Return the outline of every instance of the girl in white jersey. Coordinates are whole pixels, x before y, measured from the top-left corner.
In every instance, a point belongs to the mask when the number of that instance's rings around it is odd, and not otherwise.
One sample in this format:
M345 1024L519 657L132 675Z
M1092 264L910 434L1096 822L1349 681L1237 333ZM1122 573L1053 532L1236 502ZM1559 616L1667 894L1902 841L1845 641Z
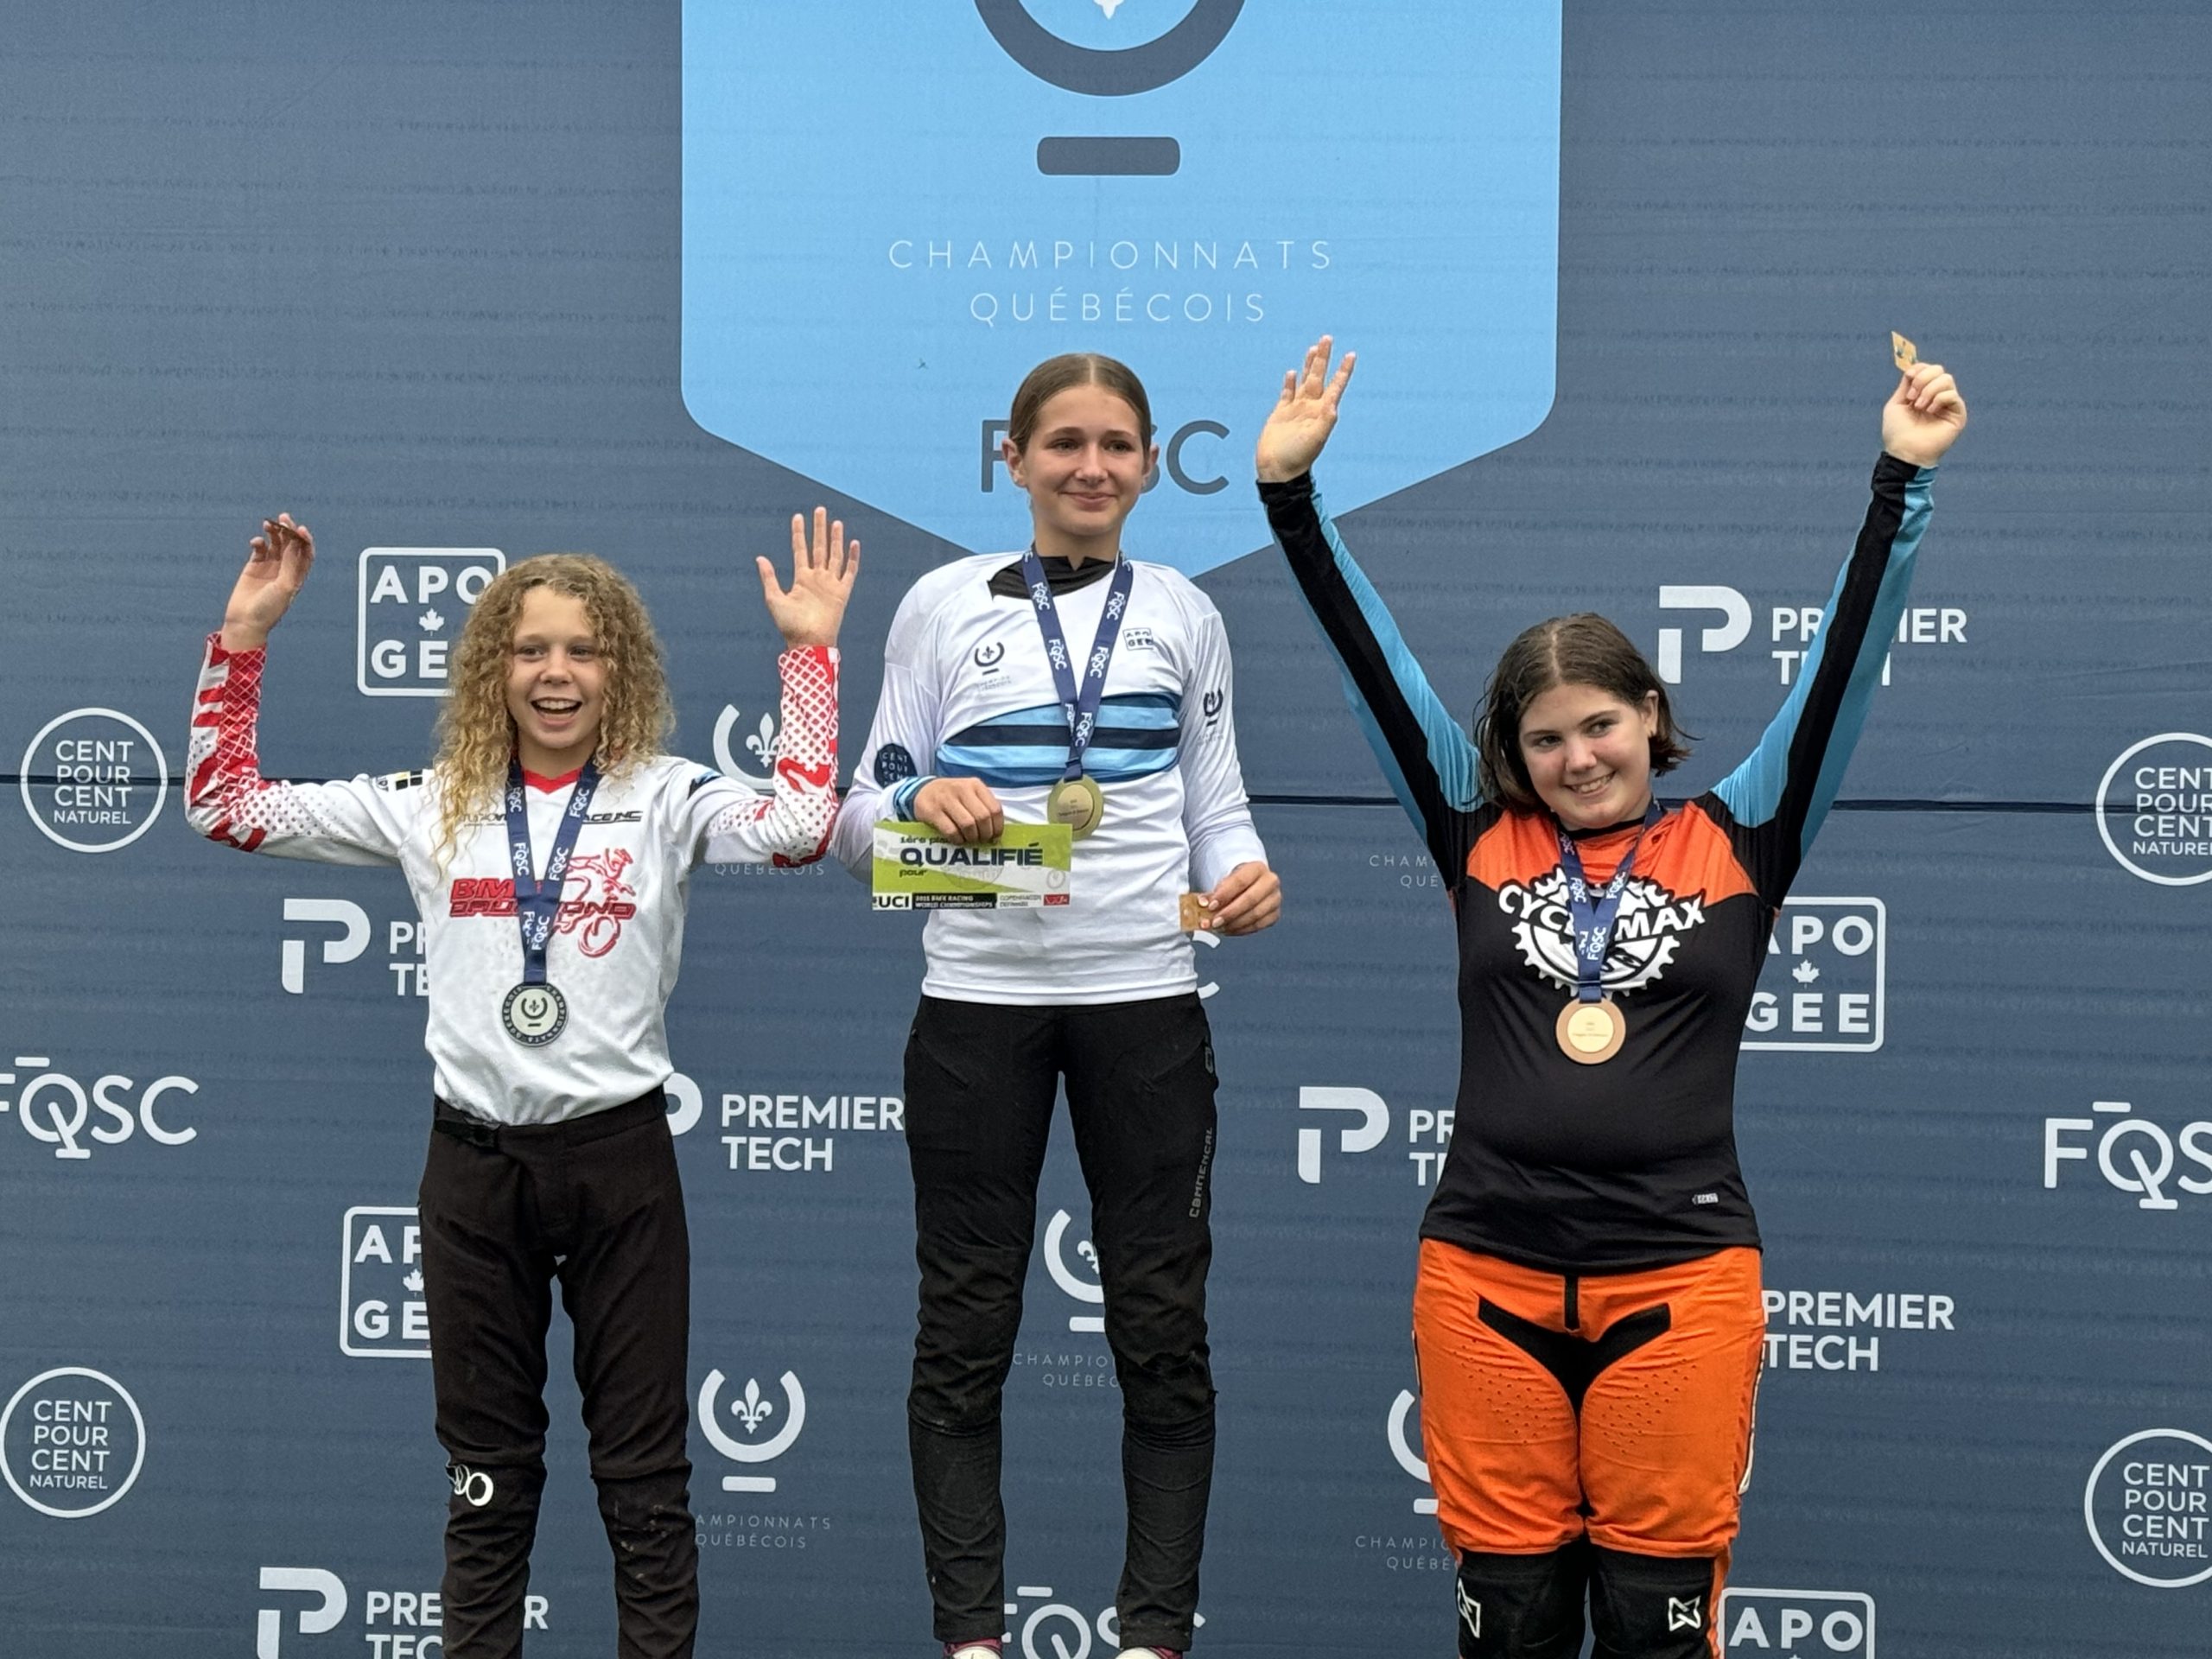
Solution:
M554 1281L571 1319L592 1471L614 1558L621 1655L629 1659L691 1655L697 1614L696 1535L687 1493L688 1232L661 1089L671 1072L663 1018L680 960L689 871L703 859L804 864L824 850L836 814L836 634L860 553L817 509L810 538L793 518L794 580L787 591L758 560L766 601L783 637L781 731L772 797L659 750L674 722L653 629L633 588L599 559L556 554L521 562L484 589L460 639L432 769L321 784L276 784L259 775L254 735L266 639L309 574L313 537L287 515L264 523L206 654L192 726L187 806L195 830L240 849L339 863L398 865L425 929L435 1106L419 1205L438 1436L449 1458L442 1632L448 1659L518 1655L543 1466L545 1347Z
M1031 497L1031 551L969 556L925 575L904 598L891 627L875 726L835 838L837 856L868 880L876 819L918 819L963 843L995 838L1007 822L1067 821L1077 832L1069 906L934 912L925 931L926 976L906 1058L906 1130L916 1187L921 1315L908 1408L914 1477L938 1641L963 1659L995 1655L1004 1624L1004 1517L999 1493L1001 1397L1014 1350L1050 1119L1062 1079L1090 1199L1107 1330L1123 1401L1127 1550L1117 1602L1122 1649L1179 1653L1191 1641L1213 1455L1214 1417L1205 1319L1215 1084L1212 1051L1178 898L1198 889L1217 934L1249 934L1276 920L1280 888L1253 828L1235 747L1230 656L1220 618L1207 597L1172 568L1122 558L1120 531L1159 458L1145 391L1123 365L1086 353L1040 364L1017 392L1003 453L1011 477Z

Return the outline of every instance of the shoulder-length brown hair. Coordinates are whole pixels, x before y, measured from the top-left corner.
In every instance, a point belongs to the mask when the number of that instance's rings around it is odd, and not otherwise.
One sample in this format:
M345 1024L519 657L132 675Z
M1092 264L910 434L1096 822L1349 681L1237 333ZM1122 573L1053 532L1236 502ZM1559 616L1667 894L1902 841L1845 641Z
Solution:
M440 818L435 855L441 867L452 855L461 823L492 809L504 787L516 734L505 696L507 670L520 613L528 591L543 586L582 601L607 671L597 757L603 772L617 776L660 752L675 724L659 644L644 603L633 587L608 563L589 555L557 553L523 560L489 582L471 611L454 653L448 695L438 720L439 750L433 767L441 786Z
M1688 734L1677 726L1665 686L1635 645L1611 622L1597 613L1584 613L1546 620L1526 630L1510 644L1497 664L1474 723L1479 785L1484 798L1512 810L1542 810L1521 754L1518 737L1528 705L1558 684L1587 684L1641 709L1648 696L1656 694L1656 727L1649 744L1653 774L1668 773L1689 755Z
M1017 451L1026 452L1045 404L1059 392L1073 386L1096 385L1126 401L1138 417L1141 445L1150 447L1155 432L1147 392L1135 372L1118 360L1097 353L1069 353L1046 359L1032 369L1017 389L1011 410L1007 435Z

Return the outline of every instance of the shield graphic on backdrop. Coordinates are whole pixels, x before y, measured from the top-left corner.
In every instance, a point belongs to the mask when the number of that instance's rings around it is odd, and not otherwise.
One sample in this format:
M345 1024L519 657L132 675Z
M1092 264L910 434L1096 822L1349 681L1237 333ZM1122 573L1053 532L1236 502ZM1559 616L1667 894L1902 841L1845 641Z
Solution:
M1251 445L1288 365L1323 331L1362 355L1355 404L1325 467L1331 506L1343 512L1481 455L1534 430L1551 406L1555 356L1560 41L1560 0L1401 0L1385 8L1302 0L951 0L847 7L761 0L686 0L683 16L683 399L707 431L970 550L1020 544L1028 520L995 451L1016 384L1034 362L1065 350L1101 350L1130 363L1147 385L1164 453L1160 476L1124 536L1132 552L1198 574L1267 543L1249 486Z

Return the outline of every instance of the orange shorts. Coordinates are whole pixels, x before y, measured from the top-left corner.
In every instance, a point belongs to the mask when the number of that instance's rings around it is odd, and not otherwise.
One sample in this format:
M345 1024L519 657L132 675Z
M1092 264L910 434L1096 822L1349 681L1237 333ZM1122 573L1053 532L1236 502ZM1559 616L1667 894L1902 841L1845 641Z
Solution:
M1652 1271L1573 1277L1522 1268L1433 1240L1422 1241L1414 1309L1424 1442L1443 1535L1455 1551L1526 1555L1552 1551L1586 1535L1601 1548L1650 1556L1715 1558L1715 1599L1750 1473L1755 1395L1765 1331L1758 1251L1744 1246Z

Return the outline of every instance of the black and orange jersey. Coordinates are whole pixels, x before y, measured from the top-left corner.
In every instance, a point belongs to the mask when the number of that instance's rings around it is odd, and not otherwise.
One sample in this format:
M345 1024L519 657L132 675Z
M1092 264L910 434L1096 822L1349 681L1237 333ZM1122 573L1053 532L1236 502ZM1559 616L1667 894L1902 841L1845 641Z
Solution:
M1473 743L1435 695L1375 590L1351 558L1307 477L1260 487L1273 529L1344 672L1348 701L1447 884L1458 918L1461 1057L1453 1141L1423 1223L1422 1236L1558 1273L1624 1271L1663 1265L1759 1239L1735 1151L1732 1116L1738 1046L1777 912L1840 784L1908 592L1935 472L1885 454L1874 468L1871 506L1796 684L1751 755L1713 790L1669 809L1647 835L1620 906L1603 981L1627 1020L1625 1045L1611 1062L1584 1066L1560 1053L1554 1022L1575 988L1572 924L1554 819L1480 800ZM1631 823L1577 835L1577 851L1592 883L1608 880L1641 826Z

